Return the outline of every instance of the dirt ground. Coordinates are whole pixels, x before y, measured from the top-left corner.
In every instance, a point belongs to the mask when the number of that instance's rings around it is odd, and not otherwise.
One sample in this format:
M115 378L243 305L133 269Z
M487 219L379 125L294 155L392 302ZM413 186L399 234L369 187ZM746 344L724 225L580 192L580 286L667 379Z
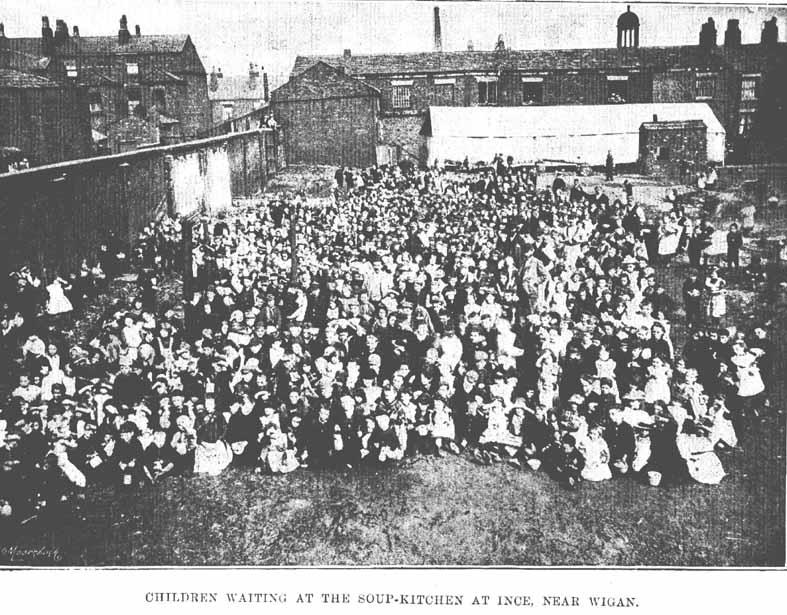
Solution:
M109 488L89 493L86 521L61 521L55 530L29 524L15 540L19 545L58 547L65 565L500 565L721 566L782 566L785 552L785 418L779 411L786 404L784 378L774 384L772 409L736 449L721 456L728 475L718 487L688 482L658 490L629 478L584 485L576 492L567 492L542 473L518 470L508 466L480 467L464 457L407 461L395 469L347 473L300 471L283 478L233 470L218 477L176 478L146 489L130 500L119 501ZM770 321L777 347L776 372L785 374L785 309L762 301L752 290L731 282L730 322ZM311 185L313 195L325 191L331 169L300 169L280 175L268 191L292 190ZM687 264L677 260L658 269L658 276L678 302ZM651 210L657 209L667 186L632 176L636 195ZM786 226L782 215L770 212L758 223L768 236L778 236ZM725 209L723 223L738 204L731 196L731 205ZM177 280L171 282L172 296L177 296ZM586 186L596 183L598 178L584 178ZM617 179L611 190L623 192Z

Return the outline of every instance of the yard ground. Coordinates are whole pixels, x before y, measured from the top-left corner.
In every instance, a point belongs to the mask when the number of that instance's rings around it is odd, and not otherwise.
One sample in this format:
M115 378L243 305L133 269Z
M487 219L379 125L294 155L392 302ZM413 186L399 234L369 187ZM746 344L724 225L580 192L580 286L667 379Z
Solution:
M109 488L88 493L85 521L60 520L54 530L32 521L12 541L22 547L58 548L62 565L471 565L738 566L782 566L785 562L785 417L780 411L787 401L783 376L772 391L772 408L737 450L721 455L728 475L718 487L688 482L669 488L652 488L629 478L584 485L569 493L543 474L504 466L481 467L464 457L407 461L397 468L344 474L301 470L283 478L230 470L218 477L175 478L144 490L132 500L119 501ZM784 305L764 304L751 292L733 285L730 302L730 324L769 320L777 346L776 373L784 374L787 321ZM312 195L325 191L327 169L300 169L278 177L272 191L312 187ZM681 261L659 268L659 276L677 300L687 265ZM637 197L656 208L666 186L633 177ZM761 221L768 237L780 234L787 225L782 215L770 213ZM732 216L740 196L730 192L722 216ZM177 295L176 279L168 284L170 298ZM123 283L115 283L112 293L123 293ZM679 345L685 333L676 325Z

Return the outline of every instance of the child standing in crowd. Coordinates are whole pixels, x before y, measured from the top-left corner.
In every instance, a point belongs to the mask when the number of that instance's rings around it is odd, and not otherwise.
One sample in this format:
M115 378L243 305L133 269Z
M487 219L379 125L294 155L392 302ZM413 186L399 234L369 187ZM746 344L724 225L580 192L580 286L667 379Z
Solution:
M666 486L688 476L705 483L722 480L721 462L700 459L712 447L734 447L765 406L774 350L765 335L717 331L726 314L725 282L715 267L706 273L701 259L713 230L707 222L696 226L687 241L693 268L683 285L683 305L692 334L682 351L671 344L669 324L679 309L658 282L650 260L680 251L683 213L677 210L648 232L640 207L582 187L559 176L539 192L527 171L508 163L477 181L452 179L439 166L426 170L390 166L336 172L337 194L315 203L287 195L268 196L255 208L237 208L196 228L190 297L182 320L156 296L162 276L183 265L179 250L182 221L166 216L145 228L132 253L140 282L137 293L113 305L96 336L79 346L63 341L58 316L73 311L69 293L100 287L130 265L116 239L106 242L94 281L73 283L67 274L47 285L25 268L9 278L2 323L4 365L11 377L8 400L0 409L4 443L19 438L8 454L24 479L41 488L57 471L91 487L109 480L131 494L144 483L195 473L219 475L229 466L274 474L389 466L419 455L457 454L485 465L503 461L526 472L544 469L567 487L626 475ZM298 260L292 264L287 211L296 206L307 224L298 229ZM728 267L739 268L740 234L733 224L727 235ZM36 506L34 488L26 505ZM715 330L703 331L705 318Z

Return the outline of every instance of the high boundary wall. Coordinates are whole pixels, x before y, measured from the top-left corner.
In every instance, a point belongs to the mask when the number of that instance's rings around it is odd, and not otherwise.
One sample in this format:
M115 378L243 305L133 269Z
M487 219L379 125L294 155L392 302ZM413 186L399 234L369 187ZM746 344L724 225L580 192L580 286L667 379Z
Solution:
M252 196L262 190L269 178L285 166L280 130L260 129L161 147L154 147L127 153L66 162L0 175L0 271L3 275L21 265L31 265L45 272L48 279L61 270L74 271L84 257L93 262L101 244L113 235L127 245L131 245L144 227L164 212L188 217L229 207L233 198Z

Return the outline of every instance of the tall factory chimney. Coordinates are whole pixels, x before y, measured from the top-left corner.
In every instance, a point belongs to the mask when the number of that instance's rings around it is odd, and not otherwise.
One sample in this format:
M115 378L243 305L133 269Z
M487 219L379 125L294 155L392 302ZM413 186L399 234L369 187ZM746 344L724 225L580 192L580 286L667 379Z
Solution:
M434 49L439 52L442 51L442 41L441 30L440 15L440 11L439 7L434 7Z

